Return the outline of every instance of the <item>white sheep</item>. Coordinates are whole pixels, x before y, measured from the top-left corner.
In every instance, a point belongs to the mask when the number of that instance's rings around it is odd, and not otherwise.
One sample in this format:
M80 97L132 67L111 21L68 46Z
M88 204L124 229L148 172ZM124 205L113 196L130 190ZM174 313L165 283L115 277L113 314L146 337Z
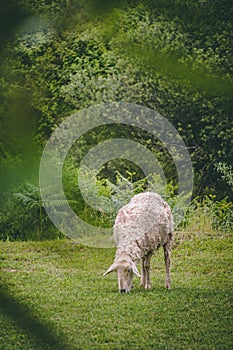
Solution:
M129 292L132 288L132 280L134 274L141 277L141 286L147 289L151 288L149 269L150 271L150 259L154 252L161 246L163 246L166 271L166 280L165 285L167 289L170 289L170 257L173 234L174 227L173 218L169 205L164 201L160 195L150 192L146 192L134 196L129 203L120 209L116 218L114 228L114 237L117 247L114 263L110 267L104 275L104 276L114 271L118 273L118 286L120 292ZM142 266L140 275L136 266L136 262L141 259Z

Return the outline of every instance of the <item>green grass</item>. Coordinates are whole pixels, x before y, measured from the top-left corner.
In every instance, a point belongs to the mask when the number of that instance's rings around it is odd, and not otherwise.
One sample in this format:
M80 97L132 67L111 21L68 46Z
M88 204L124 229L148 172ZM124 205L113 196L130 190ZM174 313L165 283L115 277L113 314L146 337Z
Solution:
M165 276L162 251L158 251L152 261L152 278L153 288L150 292L142 290L139 285L139 279L135 278L133 291L129 294L118 294L116 274L111 274L103 279L102 275L113 261L115 249L98 249L72 244L68 241L28 242L0 242L1 285L0 294L0 348L5 350L54 349L177 349L233 349L232 330L233 326L232 307L232 264L233 240L231 235L183 235L176 241L172 256L172 289L168 293L163 286Z

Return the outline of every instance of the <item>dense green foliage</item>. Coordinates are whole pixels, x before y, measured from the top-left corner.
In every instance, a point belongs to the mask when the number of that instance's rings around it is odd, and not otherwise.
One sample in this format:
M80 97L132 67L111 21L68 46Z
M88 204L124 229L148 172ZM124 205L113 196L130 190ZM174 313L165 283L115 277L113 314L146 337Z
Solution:
M3 193L1 199L0 238L42 238L41 232L48 232L47 239L59 235L49 222L40 203L39 192L35 195L30 192L37 183L38 165L45 142L59 123L73 112L98 103L120 101L140 104L158 111L171 122L183 138L189 150L195 173L194 197L214 196L231 210L232 206L225 198L233 199L233 192L226 174L224 178L215 164L223 163L230 166L233 159L232 135L233 131L232 100L233 87L232 44L233 8L230 1L192 1L188 0L164 1L82 1L70 0L50 1L42 0L38 1L18 0L5 5L1 23L5 33L1 42L0 131L0 145L1 189ZM78 163L90 147L106 138L106 129L91 131L77 146L79 151L70 155ZM78 188L74 194L73 182L67 170L64 176L72 182L67 182L67 195L77 209L85 211ZM173 166L168 163L166 171L170 180L176 186ZM151 139L147 142L160 158L157 140ZM137 131L131 130L132 138L139 138ZM119 136L121 131L112 129L111 134ZM26 200L25 195L36 201L34 205ZM229 223L230 213L227 217L227 227L232 227ZM136 176L133 181L138 181L142 176ZM109 174L109 166L103 177ZM124 173L122 163L119 170ZM131 167L131 174L136 169Z
M165 270L162 250L158 251L152 261L152 269L151 273L152 291L141 290L138 277L134 281L134 288L130 294L119 294L116 275L102 276L114 258L114 250L100 249L93 249L74 244L69 241L35 242L0 242L1 279L0 288L0 323L0 349L8 350L34 350L115 349L190 349L232 349L232 281L230 277L232 266L232 237L227 235L190 235L189 240L176 237L176 246L172 254L172 270L171 274L172 288L169 292L164 288Z

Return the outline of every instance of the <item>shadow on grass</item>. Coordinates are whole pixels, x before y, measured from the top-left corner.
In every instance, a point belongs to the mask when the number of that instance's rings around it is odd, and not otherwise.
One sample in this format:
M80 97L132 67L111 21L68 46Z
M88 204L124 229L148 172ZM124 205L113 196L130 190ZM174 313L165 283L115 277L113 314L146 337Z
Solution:
M20 303L12 297L7 294L9 294L5 288L3 289L0 285L0 313L6 316L12 320L17 326L28 334L35 344L37 349L41 348L42 349L59 350L70 349L70 347L64 340L57 336L52 328L48 323L44 323L31 311L29 307Z

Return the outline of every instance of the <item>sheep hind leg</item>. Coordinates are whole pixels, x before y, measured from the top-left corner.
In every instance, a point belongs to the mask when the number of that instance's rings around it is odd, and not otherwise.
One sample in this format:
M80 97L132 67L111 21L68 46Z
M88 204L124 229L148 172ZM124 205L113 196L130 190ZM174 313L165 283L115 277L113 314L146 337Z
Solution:
M150 261L152 254L153 253L148 253L145 257L144 267L145 269L145 289L151 289L150 274Z
M146 278L145 262L145 257L143 257L141 261L141 283L140 285L145 288Z
M166 275L165 286L169 291L170 287L170 258L171 252L170 243L166 243L163 247L164 251L164 258L166 271Z

